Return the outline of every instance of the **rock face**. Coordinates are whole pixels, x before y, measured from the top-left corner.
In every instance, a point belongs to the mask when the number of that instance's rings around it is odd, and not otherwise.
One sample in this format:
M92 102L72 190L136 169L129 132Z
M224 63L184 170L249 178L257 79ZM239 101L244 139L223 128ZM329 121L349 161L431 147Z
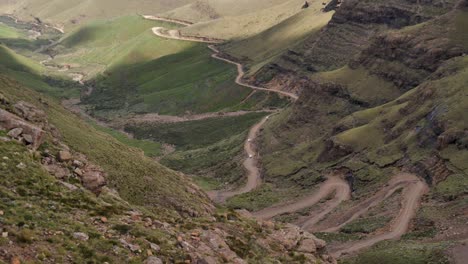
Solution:
M28 121L35 123L46 123L47 121L45 112L30 104L23 101L20 101L13 105L13 109L15 113L23 118Z
M9 130L10 135L14 138L18 138L22 134L26 134L31 145L33 149L37 149L42 143L44 139L45 133L42 129L30 123L25 121L21 118L17 116L2 109L0 109L0 129Z
M90 165L86 167L85 168L83 174L81 177L83 186L88 189L96 193L99 193L102 187L106 185L106 181L105 174L102 169L96 166Z
M344 66L367 47L368 43L375 37L389 29L397 29L423 22L442 14L453 8L455 1L432 0L422 1L393 0L387 1L369 1L349 0L347 1L333 1L326 8L327 10L337 9L335 14L329 24L317 35L305 40L303 44L287 51L279 59L264 67L255 75L255 79L262 80L264 76L274 76L273 78L262 82L270 87L274 87L275 79L282 78L289 72L296 72L290 77L298 79L303 71L307 74L319 71L333 70Z

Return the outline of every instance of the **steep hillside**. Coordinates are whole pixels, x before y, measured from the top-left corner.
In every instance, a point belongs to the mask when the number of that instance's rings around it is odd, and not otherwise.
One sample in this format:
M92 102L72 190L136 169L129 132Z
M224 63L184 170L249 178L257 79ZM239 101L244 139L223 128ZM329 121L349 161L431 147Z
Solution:
M7 1L7 3L2 2L0 12L13 14L25 20L31 20L36 17L43 21L65 27L66 32L71 28L75 28L77 25L97 19L106 19L127 15L146 13L160 13L190 3L192 0L163 0L153 1L139 0L130 2L125 0L111 1L94 0L88 1L54 0L55 1L37 0L20 0L16 1Z
M278 59L262 68L256 77L258 81L267 82L273 87L287 82L288 77L297 72L301 75L309 75L317 72L333 70L343 67L355 56L366 47L372 38L387 30L396 29L420 23L446 12L454 6L454 1L425 1L421 2L409 1L356 1L352 0L343 2L330 22L319 34L313 35L301 44L287 51Z
M46 52L54 57L48 64L61 66L68 65L71 71L81 73L87 76L87 79L95 77L98 74L112 69L149 61L158 58L179 52L191 47L190 43L177 42L173 41L161 41L153 36L150 29L155 26L163 25L170 28L171 24L164 24L152 21L146 20L138 15L120 17L108 20L99 20L88 23L68 33L55 45L49 48Z
M201 6L209 6L210 13L216 13L215 18L207 21L195 24L182 30L182 33L189 35L195 35L212 37L224 39L238 39L253 36L274 26L301 12L304 1L300 0L277 1L275 0L249 1L231 1L198 1L194 3L205 3ZM312 9L323 7L327 2L313 1ZM186 17L183 13L179 16Z
M34 261L57 263L100 262L163 263L197 262L217 263L224 261L235 263L262 263L278 260L286 262L305 261L332 263L333 259L326 255L323 241L294 227L254 221L232 211L216 210L203 193L183 175L170 170L147 158L138 150L123 145L105 134L99 132L63 108L53 100L26 88L15 81L2 75L0 79L0 150L2 161L0 165L1 177L0 196L4 202L0 207L2 230L0 261L19 263ZM285 240L284 236L290 237L293 241Z
M274 194L292 189L308 191L324 180L323 176L330 172L343 173L351 187L353 200L342 204L327 214L323 221L317 223L311 230L319 230L345 213L347 209L364 204L379 190L388 184L391 175L400 170L413 172L432 187L402 243L381 243L354 259L349 263L372 263L393 260L397 263L425 263L424 257L413 252L428 250L433 254L442 256L447 255L447 245L439 241L462 240L468 235L463 223L466 219L466 189L468 185L468 176L466 164L468 149L466 145L468 127L466 91L466 82L468 77L467 40L462 30L468 26L466 0L447 6L442 9L432 9L434 15L443 10L448 10L443 15L415 21L415 25L387 31L381 29L379 35L369 36L367 45L357 45L355 49L327 49L320 55L335 56L331 61L308 60L308 54L313 54L325 35L332 32L330 28L345 13L355 16L361 12L339 11L354 2L355 7L362 5L354 1L344 2L328 26L319 34L323 36L298 55L291 56L292 52L282 58L301 58L301 61L289 60L288 64L277 64L258 74L259 80L263 77L268 78L272 72L278 71L286 74L270 83L288 82L289 86L303 89L298 102L289 110L277 116L265 127L261 150L265 181L270 184L268 189L237 198L232 204L237 208L240 200L251 201L249 206L258 209L278 201ZM363 241L367 237L387 229L389 216L384 212L395 212L390 201L379 203L376 208L334 231L325 231L320 236L331 242L331 248L338 249L343 241ZM325 204L282 215L277 219L288 222L302 223L336 200L331 198ZM409 254L410 260L400 256L403 246L416 248L421 241L429 242ZM360 2L371 9L382 8L380 2ZM291 71L285 71L284 65L292 69L300 69L304 73L300 78ZM403 13L393 19L408 22L407 16ZM400 5L394 3L385 6L398 7L405 6L409 2L401 1ZM335 25L335 32L347 28ZM318 72L322 69L336 69L329 72ZM386 26L401 27L390 23ZM441 206L445 209L436 213ZM428 6L422 5L420 11Z

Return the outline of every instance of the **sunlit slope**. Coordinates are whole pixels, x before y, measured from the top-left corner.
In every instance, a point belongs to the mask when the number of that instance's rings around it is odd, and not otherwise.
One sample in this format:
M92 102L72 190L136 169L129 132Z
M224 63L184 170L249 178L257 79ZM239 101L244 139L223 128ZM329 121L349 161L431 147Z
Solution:
M249 66L254 67L258 64L261 66L276 56L284 52L289 48L299 43L306 38L317 32L329 22L334 12L322 12L321 8L322 4L315 3L311 7L260 33L251 37L228 43L222 47L224 51L237 58L246 62Z
M141 0L135 0L131 1L125 0L87 0L83 1L69 0L20 0L0 5L1 11L12 13L26 19L31 19L31 15L38 17L48 22L53 23L66 25L66 29L82 23L86 21L94 20L100 18L111 18L124 15L142 13L160 13L190 3L192 0L157 0L153 1Z
M266 9L274 5L282 4L285 0L259 0L255 1L247 0L202 0L200 1L194 1L191 3L169 11L162 14L162 16L180 19L184 19L196 23L229 16L236 16L255 12L259 10Z
M171 17L196 22L201 22L182 30L182 32L188 35L194 35L207 36L227 39L250 36L257 34L283 21L300 12L304 1L300 0L279 1L275 0L249 1L245 0L241 1L224 0L222 1L209 0L195 3L172 11L166 14ZM316 10L323 7L323 3L319 1L314 1L309 8Z
M187 42L173 41L163 40L154 36L151 31L152 27L161 25L169 27L172 25L146 20L136 15L131 16L125 16L110 20L101 20L89 23L79 28L65 36L59 44L53 48L54 53L58 53L54 61L59 64L71 64L75 71L80 71L91 77L99 72L110 69L147 61L167 55L177 53L193 45Z

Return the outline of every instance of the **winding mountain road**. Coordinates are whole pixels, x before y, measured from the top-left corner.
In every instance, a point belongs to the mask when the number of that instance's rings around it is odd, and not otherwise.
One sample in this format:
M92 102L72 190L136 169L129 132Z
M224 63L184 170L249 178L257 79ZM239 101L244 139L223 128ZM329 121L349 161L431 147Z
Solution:
M387 199L398 190L403 188L401 207L397 217L391 223L387 231L362 240L345 243L332 250L331 254L337 258L343 255L355 252L371 246L379 242L386 240L398 239L409 230L410 221L414 218L419 207L423 196L429 189L426 183L413 174L401 173L394 176L388 184L369 198L361 202L332 219L327 218L343 201L350 200L351 196L350 185L339 175L330 175L325 182L321 184L316 192L299 200L280 204L252 213L257 219L266 220L282 214L296 212L313 206L333 194L333 198L325 203L324 209L318 214L312 216L299 224L304 229L313 231L332 232L337 232L344 226L363 215L371 209ZM247 184L242 188L231 191L214 191L207 193L215 202L222 203L233 196L249 192L261 185L261 174L258 165L258 156L255 152L256 148L254 142L261 128L268 120L270 115L251 128L248 139L243 146L247 157L244 162L244 166L247 172ZM242 64L222 57L221 53L213 44L207 47L213 51L212 57L236 66L238 71L235 82L239 85L258 91L272 92L291 98L294 102L299 97L295 94L278 90L273 90L248 84L244 80L245 72ZM208 39L181 36L178 30L169 31L161 27L155 27L152 32L157 36L170 39L208 43L221 43L218 41L212 42ZM152 20L168 21L168 19L151 17ZM175 23L187 26L187 24L175 21L169 21ZM323 219L327 219L326 223L318 225ZM149 16L142 16L148 19Z
M299 200L283 204L273 206L253 213L253 216L259 219L266 220L270 219L276 216L287 213L292 213L312 206L318 203L323 199L327 198L331 194L335 193L335 198L338 202L333 204L336 208L341 202L341 201L348 200L350 197L351 192L349 186L341 177L337 176L329 176L327 180L322 184L316 192ZM335 207L331 206L325 211L331 211Z
M244 149L247 156L243 163L243 165L247 173L247 184L241 188L236 190L230 191L212 191L208 192L209 197L214 201L218 203L224 203L228 198L245 193L250 192L260 186L262 182L261 179L261 174L260 170L258 166L258 156L255 151L256 149L254 141L259 133L262 126L267 122L271 115L269 115L256 124L251 128L249 132L248 137L244 144Z
M422 181L418 179L417 181L409 183L405 188L402 195L403 199L400 211L398 215L391 225L389 231L381 234L379 234L363 240L346 243L331 252L332 256L338 258L345 254L351 253L370 247L379 242L386 240L397 240L408 231L411 220L415 217L416 213L419 209L421 200L424 194L428 192L428 186Z
M247 181L246 185L236 190L228 190L212 191L208 192L209 197L214 201L218 203L223 203L229 198L238 195L250 192L261 185L261 172L258 163L258 156L256 152L255 140L260 132L261 128L269 119L271 115L264 118L250 129L248 137L244 144L244 149L246 156L246 158L243 163L247 175ZM243 81L245 74L244 68L242 64L233 61L222 57L220 51L213 45L209 45L208 48L213 51L212 58L234 65L237 67L238 74L235 80L236 84L253 90L276 93L290 98L294 101L299 97L295 94L283 91L269 89L262 87L251 85ZM181 36L179 30L168 30L162 27L155 27L151 29L156 36L164 38L184 41L188 41L212 44L218 44L223 42L222 40L210 39L209 38ZM143 18L151 20L176 23L185 26L191 25L187 22L153 16L142 15Z

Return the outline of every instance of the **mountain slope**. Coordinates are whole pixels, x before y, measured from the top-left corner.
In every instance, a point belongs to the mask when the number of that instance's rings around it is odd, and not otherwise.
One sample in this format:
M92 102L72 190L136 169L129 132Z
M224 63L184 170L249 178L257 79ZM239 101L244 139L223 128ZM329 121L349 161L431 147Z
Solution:
M97 19L107 19L121 16L148 12L149 13L160 13L186 4L192 2L189 0L163 0L153 1L139 0L130 2L125 0L109 1L96 0L82 1L58 0L51 1L39 0L20 0L16 1L11 1L3 5L2 12L11 13L23 19L31 20L33 16L52 24L65 25L65 30L76 27L76 25L89 21Z
M183 175L170 170L147 158L140 151L123 145L107 135L99 132L63 108L54 100L28 89L2 74L0 78L0 150L2 161L0 165L1 177L0 196L4 202L0 207L0 217L2 221L2 237L0 241L0 260L7 262L39 261L69 263L84 262L116 262L149 263L156 261L174 262L201 261L243 263L247 261L254 263L272 262L276 259L290 263L297 258L332 263L332 259L325 255L324 242L291 226L280 226L254 221L231 211L215 210L205 195ZM301 244L312 242L317 245L303 250ZM284 234L295 238L293 244L283 239Z

